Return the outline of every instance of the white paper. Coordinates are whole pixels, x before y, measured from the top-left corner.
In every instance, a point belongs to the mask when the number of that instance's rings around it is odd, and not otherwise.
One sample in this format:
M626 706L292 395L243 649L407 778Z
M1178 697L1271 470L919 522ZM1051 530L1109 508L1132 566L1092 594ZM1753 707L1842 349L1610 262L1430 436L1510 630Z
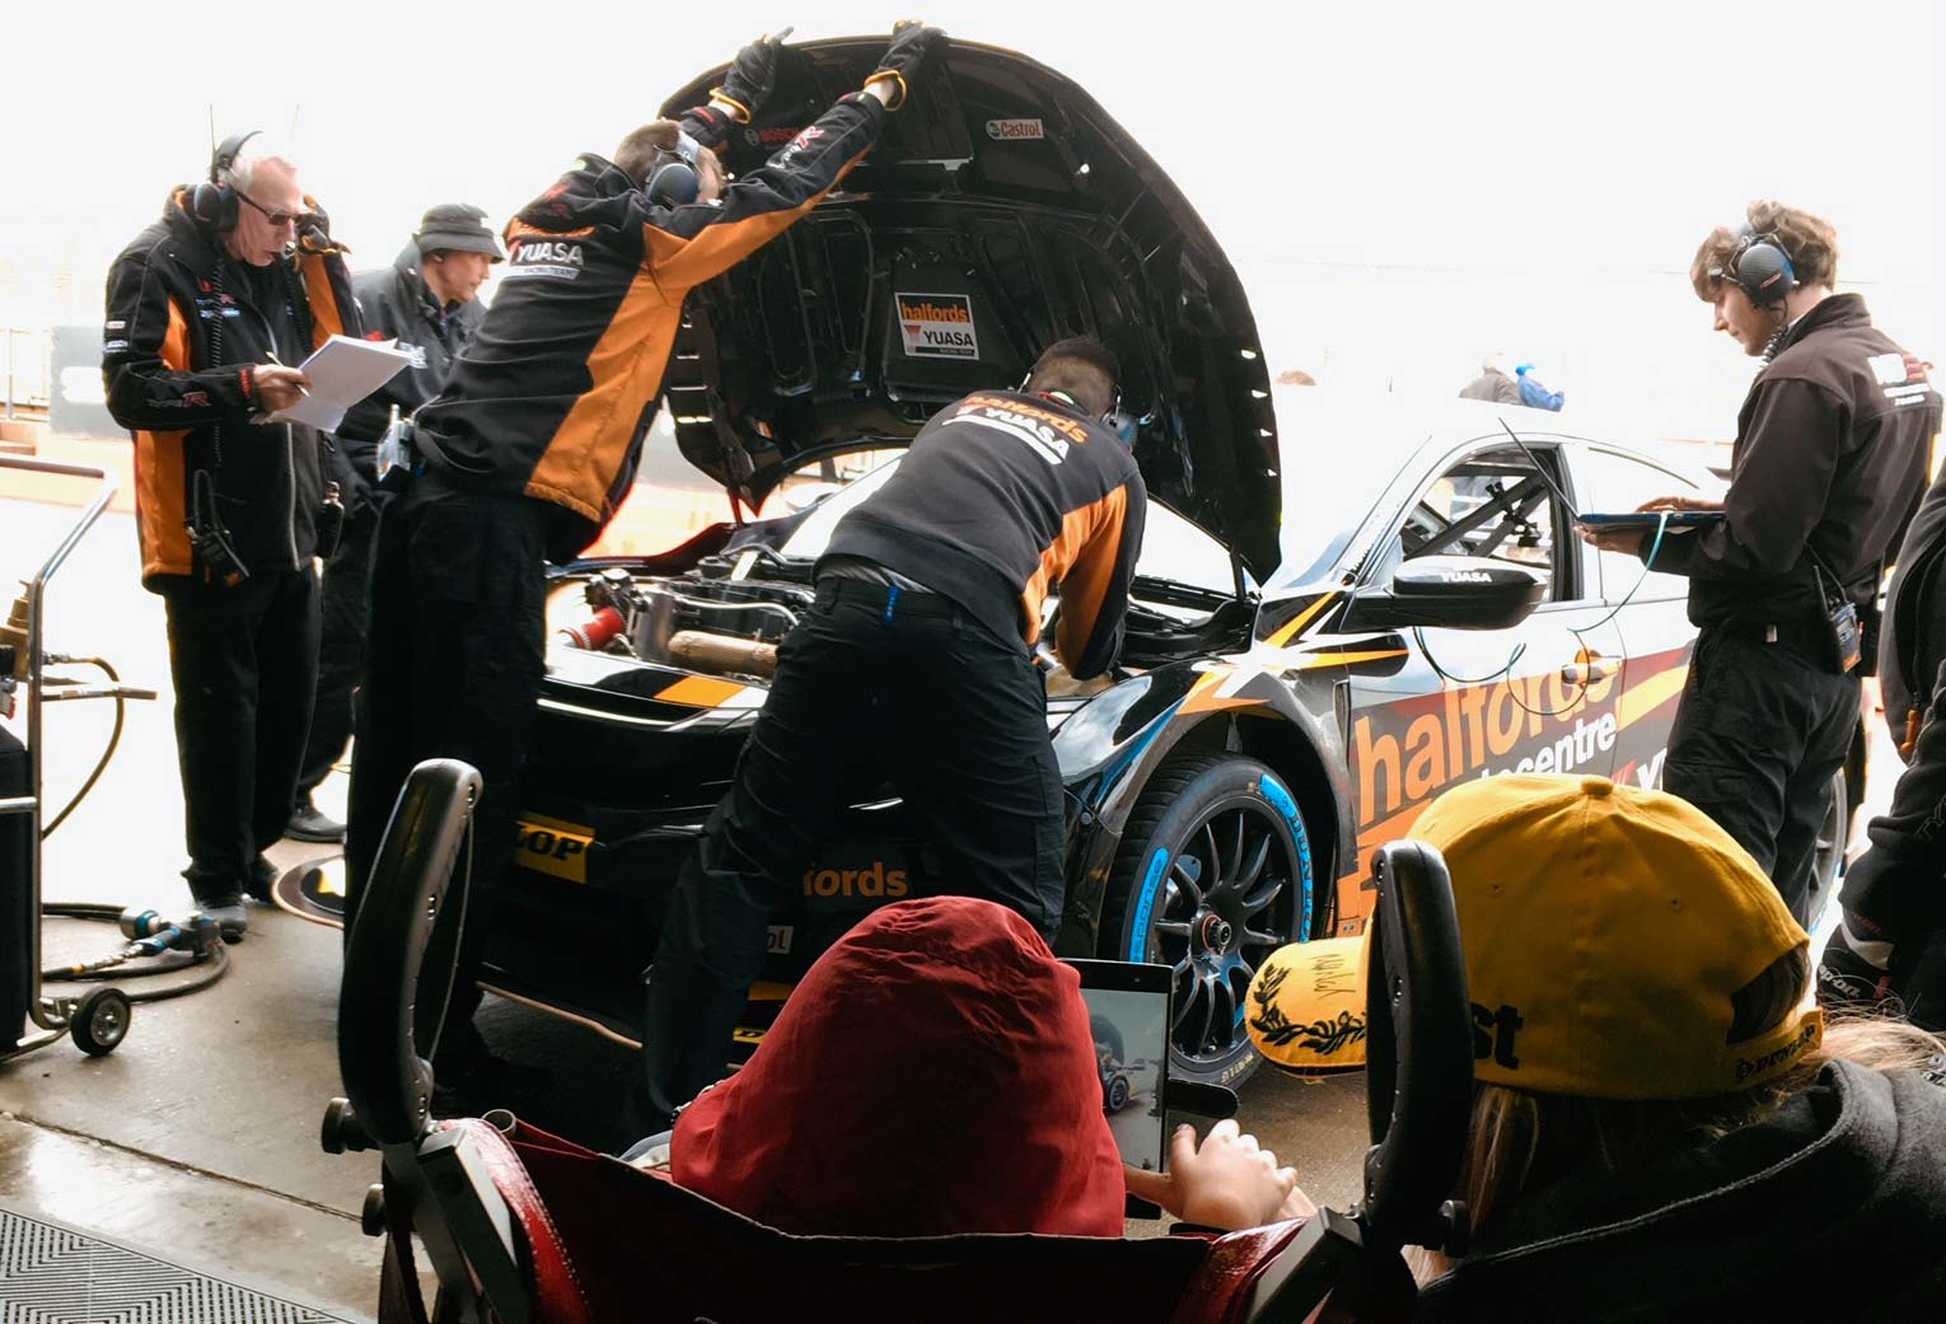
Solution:
M414 361L411 352L398 349L394 341L377 342L334 334L299 367L309 380L308 393L293 406L270 415L270 421L296 421L326 431L336 431L348 409L371 394Z

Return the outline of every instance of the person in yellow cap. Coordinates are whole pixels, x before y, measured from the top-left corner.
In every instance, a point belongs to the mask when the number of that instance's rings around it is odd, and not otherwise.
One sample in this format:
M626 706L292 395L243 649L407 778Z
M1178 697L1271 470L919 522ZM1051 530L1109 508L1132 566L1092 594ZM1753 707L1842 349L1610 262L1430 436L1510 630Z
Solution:
M1473 1246L1458 1262L1430 1256L1416 1319L1942 1318L1946 1303L1946 1064L1940 1041L1911 1026L1883 1020L1826 1021L1810 1001L1808 939L1753 858L1699 810L1677 797L1593 778L1512 776L1469 782L1438 798L1411 833L1441 851L1452 877L1472 1011L1476 1098L1460 1191L1473 1216ZM1288 946L1258 972L1247 1004L1252 1035L1272 1061L1302 1074L1363 1065L1363 946L1370 936Z

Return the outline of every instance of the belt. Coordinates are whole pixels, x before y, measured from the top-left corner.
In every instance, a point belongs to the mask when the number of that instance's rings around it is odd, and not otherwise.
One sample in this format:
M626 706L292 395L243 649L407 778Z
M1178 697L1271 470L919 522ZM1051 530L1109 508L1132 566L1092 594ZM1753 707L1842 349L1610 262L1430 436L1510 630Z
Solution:
M1818 667L1824 667L1831 648L1828 626L1811 626L1741 621L1725 623L1717 627L1727 635L1749 642L1769 646L1780 646Z
M963 614L963 610L953 600L935 592L918 591L842 577L824 577L816 583L816 599L819 605L826 606L841 602L863 605L879 613L887 623L897 616L951 617Z

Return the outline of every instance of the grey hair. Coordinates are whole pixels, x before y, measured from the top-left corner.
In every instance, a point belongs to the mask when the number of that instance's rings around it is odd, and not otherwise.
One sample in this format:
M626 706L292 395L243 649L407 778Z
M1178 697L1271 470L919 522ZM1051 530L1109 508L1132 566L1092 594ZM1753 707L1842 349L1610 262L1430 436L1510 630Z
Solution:
M293 162L279 155L256 155L240 158L229 168L223 172L223 181L236 190L247 193L253 192L257 174L263 165L272 164L280 167L294 176L297 168Z

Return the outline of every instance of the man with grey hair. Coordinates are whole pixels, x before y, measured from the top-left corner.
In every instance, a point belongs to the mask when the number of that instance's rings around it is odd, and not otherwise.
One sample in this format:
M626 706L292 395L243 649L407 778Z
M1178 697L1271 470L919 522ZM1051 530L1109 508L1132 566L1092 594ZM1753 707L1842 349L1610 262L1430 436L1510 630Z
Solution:
M379 515L377 450L394 414L407 419L443 387L452 361L471 338L486 312L475 296L493 265L504 260L499 243L479 207L452 202L433 206L389 268L358 273L352 282L368 339L390 339L413 356L410 366L348 411L338 431L335 474L345 493L346 518L343 539L323 570L322 631L315 711L287 835L301 841L342 842L346 829L316 807L313 796L344 751L352 728L352 694L363 670L368 631L370 575Z
M318 651L317 557L324 498L321 434L273 415L299 401L309 383L295 365L332 335L361 333L349 277L322 213L298 185L295 166L279 156L241 157L247 134L217 147L204 182L172 190L163 213L118 256L108 276L103 363L109 410L132 433L143 585L163 597L167 618L192 896L234 942L248 926L244 895L267 901L274 871L260 852L282 837L311 715Z

